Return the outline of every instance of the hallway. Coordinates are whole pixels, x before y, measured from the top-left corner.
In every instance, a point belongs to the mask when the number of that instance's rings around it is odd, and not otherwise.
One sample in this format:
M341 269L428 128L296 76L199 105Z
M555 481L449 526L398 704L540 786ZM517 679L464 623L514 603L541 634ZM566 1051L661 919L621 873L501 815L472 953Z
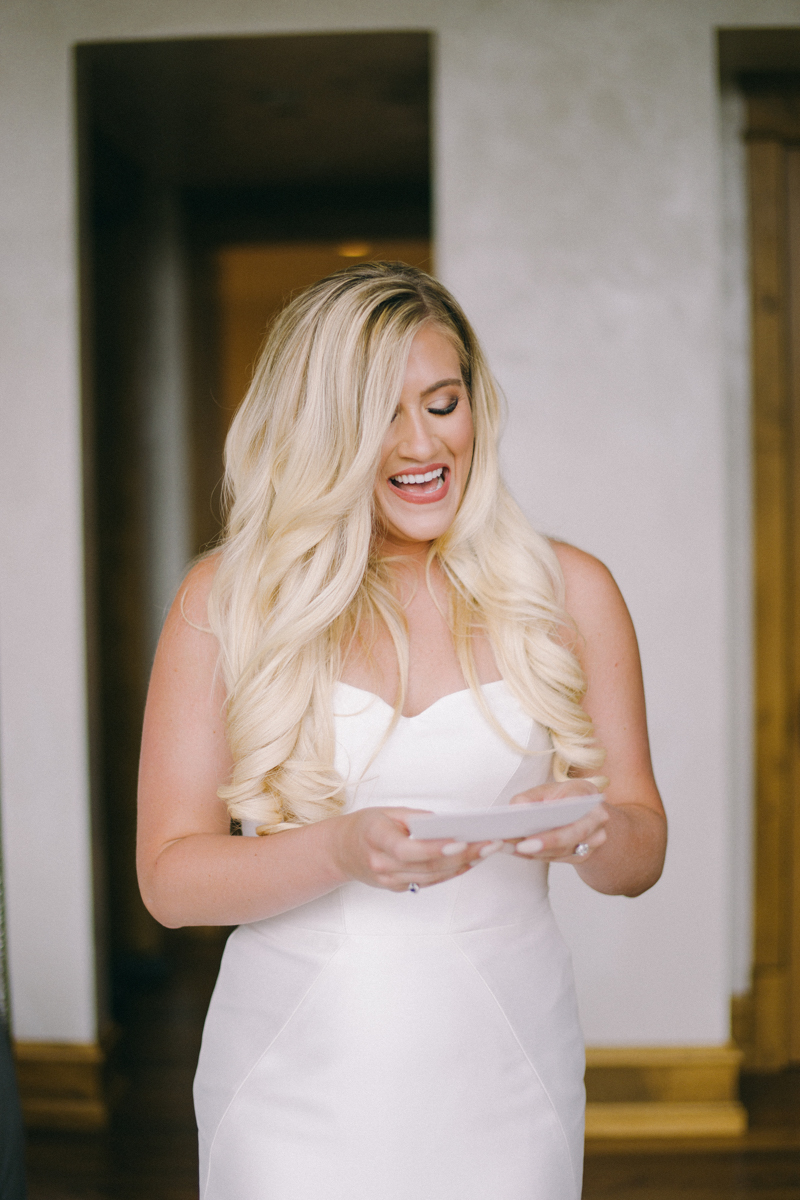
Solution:
M181 931L168 935L173 968L169 977L131 999L127 1026L115 1059L121 1093L110 1130L102 1134L30 1133L28 1154L29 1200L193 1200L197 1197L195 1128L191 1100L191 1084L205 1009L214 983L221 943L216 937ZM584 1200L797 1200L800 1195L800 1070L777 1077L746 1078L742 1094L750 1112L751 1129L744 1142L732 1147L729 1143L610 1147L608 1143L587 1148Z

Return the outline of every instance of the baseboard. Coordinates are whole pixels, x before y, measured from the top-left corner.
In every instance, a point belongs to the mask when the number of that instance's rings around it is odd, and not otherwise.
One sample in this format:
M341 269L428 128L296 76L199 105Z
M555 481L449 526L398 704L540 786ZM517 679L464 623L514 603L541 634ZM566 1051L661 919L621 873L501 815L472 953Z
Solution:
M586 1139L704 1138L737 1137L745 1133L747 1128L747 1112L738 1101L700 1103L660 1102L651 1101L630 1103L588 1103L586 1111Z
M687 1047L607 1047L587 1049L587 1099L586 1138L734 1137L746 1132L748 1114L738 1099L738 1080L742 1054L738 1048L730 1046Z
M605 1047L587 1049L587 1097L586 1136L591 1139L724 1137L741 1135L747 1128L746 1112L737 1099L741 1051L733 1047ZM109 1117L105 1049L97 1044L22 1042L15 1043L17 1074L24 1117L28 1127L71 1130L103 1129Z
M103 1047L94 1043L62 1043L17 1041L14 1047L17 1076L24 1121L27 1127L81 1131L102 1129L107 1124L109 1115L106 1082L106 1053Z

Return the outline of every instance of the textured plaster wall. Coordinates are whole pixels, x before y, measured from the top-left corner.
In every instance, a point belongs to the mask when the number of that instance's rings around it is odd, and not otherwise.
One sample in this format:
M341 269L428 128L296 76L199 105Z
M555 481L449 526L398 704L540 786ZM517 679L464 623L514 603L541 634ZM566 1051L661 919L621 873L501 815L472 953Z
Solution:
M725 501L719 343L719 254L716 105L712 38L699 5L553 6L538 27L460 44L462 62L441 84L460 89L443 131L444 179L455 179L448 152L471 181L456 232L440 235L444 272L475 314L508 397L514 436L506 439L506 468L520 500L539 527L595 552L610 566L626 595L641 639L656 768L671 820L670 858L662 884L637 902L588 893L571 870L555 868L552 881L557 911L575 954L586 1036L594 1043L721 1041L727 1034L727 731L725 617ZM478 98L467 83L478 76L491 84ZM497 221L488 201L501 196L503 220Z
M534 523L596 552L613 569L629 601L642 645L656 767L673 826L666 876L656 890L636 902L592 895L563 869L553 874L559 917L573 947L587 1037L594 1043L708 1043L728 1039L728 995L746 973L748 897L732 906L732 875L738 888L749 788L731 764L736 739L747 735L747 701L730 702L749 647L731 648L736 592L747 585L742 482L730 469L745 436L741 414L732 418L724 356L722 176L714 26L800 24L799 0L408 0L401 13L388 0L290 3L262 0L129 0L123 7L100 0L8 0L0 15L0 171L8 184L0 198L0 380L0 744L13 1003L18 1037L87 1040L95 1031L84 681L77 308L70 47L79 40L383 28L431 28L437 35L435 159L438 269L474 317L509 400L506 472Z

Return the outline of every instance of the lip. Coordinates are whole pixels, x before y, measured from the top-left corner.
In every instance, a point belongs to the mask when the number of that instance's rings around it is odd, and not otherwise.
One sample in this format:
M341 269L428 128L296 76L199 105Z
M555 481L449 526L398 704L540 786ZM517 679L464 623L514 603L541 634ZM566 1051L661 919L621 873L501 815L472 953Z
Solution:
M447 464L441 462L437 462L423 466L396 472L398 474L423 474L443 467L443 484L437 491L426 495L416 495L407 493L392 483L391 477L387 478L387 484L391 492L407 503L418 505L437 503L445 498L449 490L452 473Z

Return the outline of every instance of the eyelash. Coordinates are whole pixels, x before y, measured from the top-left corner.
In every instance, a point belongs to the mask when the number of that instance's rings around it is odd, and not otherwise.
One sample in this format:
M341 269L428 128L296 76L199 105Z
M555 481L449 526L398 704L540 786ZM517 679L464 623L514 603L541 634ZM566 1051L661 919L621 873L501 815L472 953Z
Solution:
M434 415L449 415L455 410L459 402L459 397L454 397L446 408L442 409L433 408L429 408L428 412Z
M460 397L455 396L446 407L442 409L436 408L430 408L426 410L433 415L449 415L454 412L458 405ZM396 419L397 413L394 413L391 418L392 422Z

